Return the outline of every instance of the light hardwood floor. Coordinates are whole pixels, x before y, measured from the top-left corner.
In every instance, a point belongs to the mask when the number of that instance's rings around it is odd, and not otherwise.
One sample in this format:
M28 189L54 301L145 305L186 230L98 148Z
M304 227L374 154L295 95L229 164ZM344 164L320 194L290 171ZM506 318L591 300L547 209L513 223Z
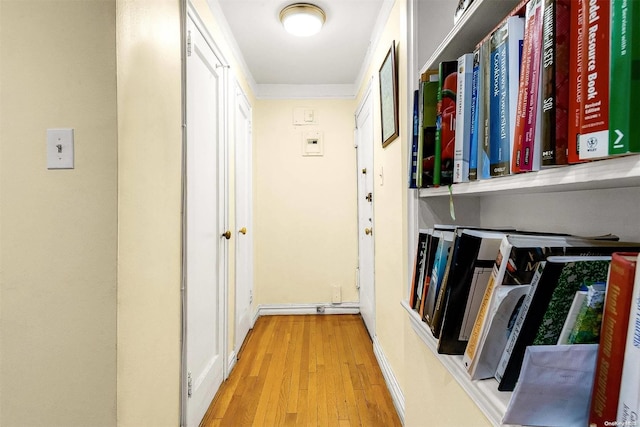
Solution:
M372 344L360 315L319 315L315 316L265 316L258 319L241 352L239 360L228 379L221 387L202 421L201 426L340 426L381 426L388 427L401 425L372 348Z

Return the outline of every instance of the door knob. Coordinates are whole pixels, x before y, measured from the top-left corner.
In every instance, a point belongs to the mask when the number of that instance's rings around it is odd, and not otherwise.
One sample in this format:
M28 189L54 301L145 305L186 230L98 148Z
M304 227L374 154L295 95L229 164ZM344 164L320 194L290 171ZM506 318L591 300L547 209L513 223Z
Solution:
M231 231L227 230L226 232L221 235L221 237L223 237L228 240L231 238Z
M246 227L242 227L239 231L241 234L246 235L247 231Z
M372 228L365 228L365 234L368 235L372 235Z

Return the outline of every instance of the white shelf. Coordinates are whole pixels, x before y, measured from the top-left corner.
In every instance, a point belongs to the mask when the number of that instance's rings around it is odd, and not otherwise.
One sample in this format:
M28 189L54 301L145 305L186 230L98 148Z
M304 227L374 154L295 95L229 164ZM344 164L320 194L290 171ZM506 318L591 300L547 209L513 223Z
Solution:
M491 0L474 0L456 24L443 40L439 46L424 65L420 72L421 73L429 69L436 69L441 61L457 60L458 57L465 53L471 53L476 45L488 35L502 19L510 13L519 2L516 0L505 0L501 1Z
M501 422L504 414L509 403L512 393L497 391L498 383L495 379L477 380L472 381L462 363L462 356L455 356L439 354L437 351L437 341L433 336L430 330L415 311L410 307L406 301L402 301L401 304L408 313L413 329L431 351L476 404L493 425L497 426L506 427Z
M454 196L471 196L536 193L545 193L640 186L640 156L636 155L628 156L541 170L536 172L525 173L466 183L453 184L451 190ZM446 185L438 188L425 188L419 190L419 197L424 198L449 196L449 189Z

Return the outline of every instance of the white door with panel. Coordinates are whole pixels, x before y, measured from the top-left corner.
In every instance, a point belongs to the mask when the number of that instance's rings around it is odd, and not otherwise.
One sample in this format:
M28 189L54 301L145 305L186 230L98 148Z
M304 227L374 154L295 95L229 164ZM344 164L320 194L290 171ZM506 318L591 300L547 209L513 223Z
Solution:
M252 109L245 95L240 88L236 85L234 114L235 130L235 210L237 231L235 273L236 282L235 287L235 350L239 351L249 331L253 325L252 304L253 294L253 251L252 238L253 234L252 221Z
M223 144L223 66L193 21L189 18L187 27L188 35L186 93L186 146L184 234L184 320L183 367L184 371L183 390L183 421L187 427L198 426L224 378L224 330L226 321L224 314L224 285L223 280L225 239L221 237L224 218L224 175L220 162Z
M373 119L370 86L356 114L356 125L355 140L357 152L358 198L358 277L360 299L360 311L371 337L375 337L375 292L374 275L373 194Z

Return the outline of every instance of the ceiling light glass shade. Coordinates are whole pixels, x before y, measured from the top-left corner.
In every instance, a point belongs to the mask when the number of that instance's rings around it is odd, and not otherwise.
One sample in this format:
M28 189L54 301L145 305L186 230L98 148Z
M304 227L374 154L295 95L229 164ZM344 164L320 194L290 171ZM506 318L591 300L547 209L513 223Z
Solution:
M313 35L319 32L326 19L324 11L315 5L303 3L298 3L285 7L280 13L280 19L286 31L296 36L304 37Z

